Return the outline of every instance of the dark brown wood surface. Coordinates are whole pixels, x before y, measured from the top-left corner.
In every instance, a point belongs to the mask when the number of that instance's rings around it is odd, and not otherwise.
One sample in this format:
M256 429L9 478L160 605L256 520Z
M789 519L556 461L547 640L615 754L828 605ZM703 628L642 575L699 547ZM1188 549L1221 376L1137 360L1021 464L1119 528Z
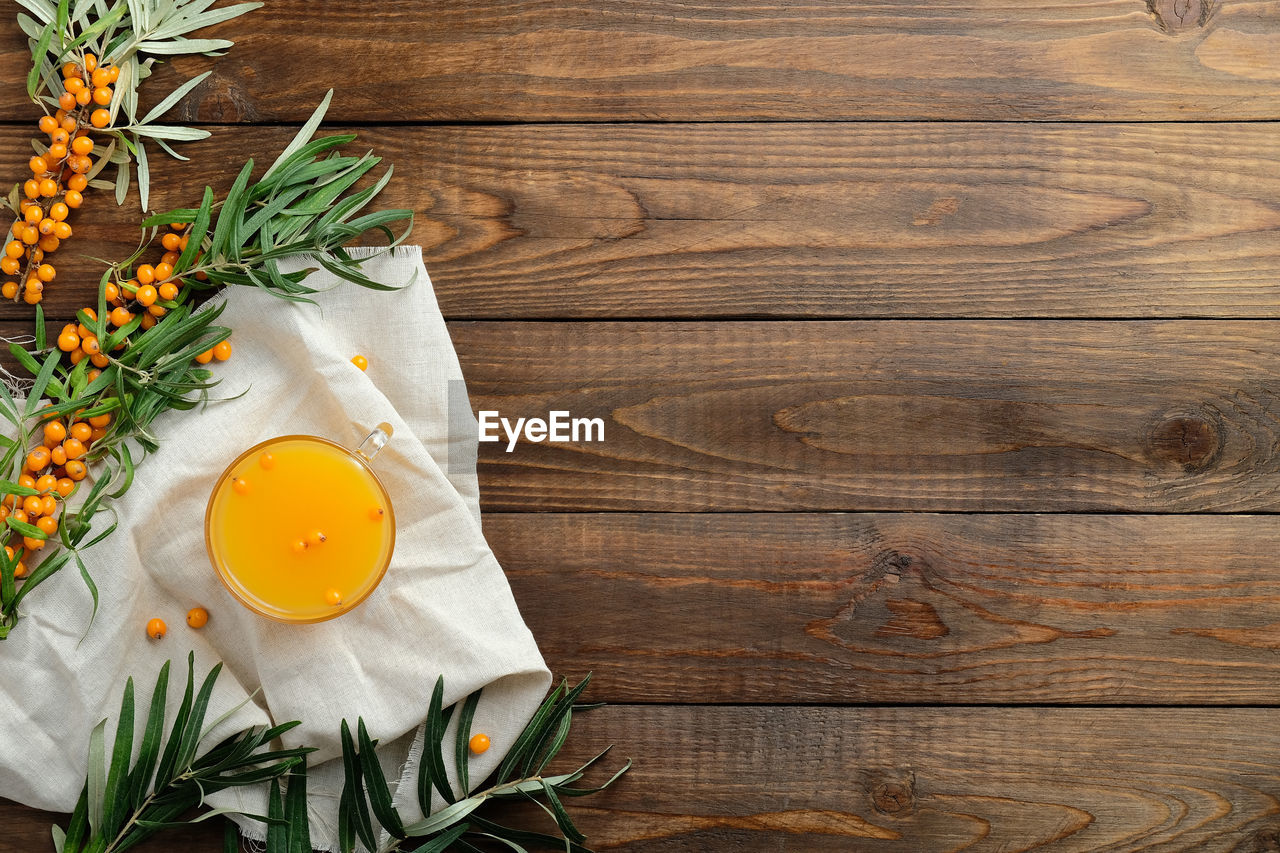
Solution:
M795 119L1190 120L1273 119L1280 115L1280 74L1276 36L1280 14L1272 3L1223 0L1106 0L1092 3L948 2L841 3L723 2L693 4L664 0L588 0L567 4L538 0L383 0L375 5L309 0L270 0L268 11L212 29L238 42L186 110L203 121L302 121L328 87L338 85L337 110L347 119L374 122L442 122ZM0 50L0 80L24 80L28 65L23 37L11 26ZM211 66L206 60L181 59L157 79L169 85ZM23 107L21 87L11 85L0 98L4 113Z
M212 139L185 147L190 164L152 157L154 208L191 204L203 184L224 192L248 152L266 164L329 87L337 88L330 119L397 167L384 204L408 207L467 378L473 406L516 419L563 409L606 422L604 443L481 445L480 470L486 532L549 664L558 675L596 674L589 697L612 704L580 719L567 752L584 758L610 743L638 765L611 793L569 804L599 851L1112 851L1257 853L1280 850L1280 462L1276 396L1280 388L1280 6L1248 0L1106 0L1093 4L913 3L430 2L390 0L372 6L277 0L220 30L238 44L222 59L181 59L158 70L155 91L209 68L215 72L173 116L208 124ZM118 258L135 246L137 210L91 194L45 301L52 319L89 302L98 276L90 256ZM19 86L28 58L12 22L0 29L0 179L19 179L35 117ZM0 800L0 853L48 850L51 815ZM213 822L140 848L144 853L221 851L221 829ZM0 335L29 329L26 306L1 305Z

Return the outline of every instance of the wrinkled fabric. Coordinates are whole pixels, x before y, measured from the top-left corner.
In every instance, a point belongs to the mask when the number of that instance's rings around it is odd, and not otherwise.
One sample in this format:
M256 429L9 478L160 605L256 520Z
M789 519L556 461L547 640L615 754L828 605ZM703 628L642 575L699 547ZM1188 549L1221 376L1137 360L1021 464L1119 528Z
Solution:
M181 699L189 649L195 653L198 680L217 661L225 663L209 711L209 721L253 697L204 741L206 747L243 728L302 720L284 739L284 746L316 746L309 783L312 841L318 849L336 849L337 801L342 786L339 722L363 716L391 780L416 778L426 706L438 675L444 675L446 706L484 687L473 729L489 733L495 748L472 759L471 780L484 780L535 710L551 678L480 529L475 463L476 428L462 389L461 372L418 249L403 247L365 261L365 274L382 283L408 286L392 293L373 292L316 271L307 283L322 290L314 305L290 303L253 288L229 288L219 323L233 328L233 358L211 367L222 381L203 410L165 413L152 425L163 446L141 462L130 491L115 504L121 527L83 555L101 591L101 606L88 632L91 599L73 564L33 592L12 635L0 644L0 795L39 808L70 812L84 783L89 732L105 716L111 738L125 680L134 677L140 719L161 666L170 659L169 720ZM220 472L245 448L277 435L314 433L353 448L383 420L394 426L394 436L373 462L391 498L397 522L396 550L384 581L364 603L337 619L310 625L279 624L246 610L222 587L206 555L203 527L207 499ZM222 792L209 802L265 814L265 787ZM200 631L187 627L184 614L195 605L209 609L209 623ZM414 784L395 797L409 820L418 815ZM143 628L153 616L168 622L168 636L150 641ZM242 821L246 834L262 839L262 825ZM367 373L349 361L357 353L368 357ZM446 765L451 767L453 737L446 737Z

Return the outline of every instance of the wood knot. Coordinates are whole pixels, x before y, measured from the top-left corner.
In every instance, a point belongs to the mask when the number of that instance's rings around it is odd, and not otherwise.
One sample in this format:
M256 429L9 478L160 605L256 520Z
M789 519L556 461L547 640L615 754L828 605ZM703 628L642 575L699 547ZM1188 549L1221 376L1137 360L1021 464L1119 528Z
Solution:
M1150 453L1155 460L1180 465L1187 473L1207 467L1216 459L1221 449L1221 434L1217 425L1203 416L1197 415L1178 414L1166 417L1155 425L1149 437Z
M883 783L876 786L872 795L873 806L880 813L893 816L905 816L911 814L914 808L914 796L910 787L897 783Z
M1147 0L1147 7L1163 32L1173 35L1190 32L1203 27L1208 21L1213 10L1213 0Z
M872 572L877 576L894 583L901 579L901 575L915 562L914 558L892 549L886 549L876 554L872 562Z
M1280 853L1280 830L1273 826L1269 826L1255 831L1243 840L1232 849L1232 853Z

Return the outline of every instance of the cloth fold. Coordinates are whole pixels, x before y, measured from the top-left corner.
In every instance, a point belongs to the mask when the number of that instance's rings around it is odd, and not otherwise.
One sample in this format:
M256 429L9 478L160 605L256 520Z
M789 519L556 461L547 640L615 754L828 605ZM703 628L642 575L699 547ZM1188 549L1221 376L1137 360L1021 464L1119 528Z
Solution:
M142 709L161 664L171 659L179 689L188 650L195 650L198 677L220 659L224 664L208 719L255 696L206 740L206 746L244 727L301 719L284 744L316 747L309 782L312 840L318 849L336 849L337 798L342 787L339 722L363 716L391 780L416 774L428 699L438 676L444 676L446 705L484 687L473 729L489 733L495 748L472 759L471 779L486 777L536 709L551 679L481 531L475 466L476 428L462 388L461 372L417 247L401 247L365 261L365 273L380 283L409 286L390 293L371 292L316 271L307 283L322 290L314 305L291 303L252 288L229 289L220 323L232 328L233 357L213 368L222 380L206 409L163 414L152 427L163 445L141 463L130 491L116 505L121 527L83 556L103 594L96 620L86 635L90 598L74 568L57 574L30 598L18 627L0 648L0 796L45 809L70 811L84 779L89 732L102 717L115 717L126 678L133 675ZM394 437L373 463L396 508L397 542L391 565L379 588L362 605L333 621L289 626L265 619L240 606L219 583L204 550L203 518L210 490L225 466L243 449L278 434L316 434L353 447L382 420L394 426ZM265 788L224 791L209 802L265 814ZM205 606L212 616L204 629L190 630L183 617L194 606ZM160 642L147 639L143 627L152 616L165 619L171 630ZM412 818L416 795L409 784L396 803ZM244 833L262 839L262 826L247 821ZM367 373L349 361L357 353L368 357ZM170 715L182 692L170 684Z

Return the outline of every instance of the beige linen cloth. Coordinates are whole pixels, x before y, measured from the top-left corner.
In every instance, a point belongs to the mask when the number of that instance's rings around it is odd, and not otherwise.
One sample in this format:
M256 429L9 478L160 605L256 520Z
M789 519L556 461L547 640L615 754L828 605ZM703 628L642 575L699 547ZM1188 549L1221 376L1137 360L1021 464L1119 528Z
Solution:
M309 784L312 841L318 849L336 849L337 804L341 788L340 721L364 716L390 780L407 779L396 799L407 819L417 816L415 782L427 703L437 677L444 675L446 706L484 687L473 730L489 733L494 747L472 761L470 778L479 782L492 771L540 702L551 678L480 530L475 462L476 428L461 389L461 372L417 247L402 247L365 261L365 273L378 282L409 286L393 293L373 292L318 271L307 283L322 290L314 305L290 303L253 288L229 288L220 323L232 328L233 358L212 368L223 380L212 396L227 398L191 412L169 412L153 424L163 447L140 463L134 485L116 505L121 523L116 533L84 554L101 592L101 608L86 635L91 600L73 565L49 580L27 601L21 623L0 646L0 795L38 808L71 811L84 781L89 731L106 716L110 739L125 680L133 676L141 718L162 662L171 660L169 722L180 702L188 651L195 650L197 679L219 660L225 663L207 718L213 720L254 693L252 701L205 741L205 746L248 726L301 720L284 744L316 747ZM281 625L250 612L226 593L209 565L203 537L203 515L212 486L226 465L246 447L279 434L314 433L354 447L382 420L394 426L394 437L373 462L392 499L397 521L396 553L381 585L362 605L337 619L313 625ZM265 815L265 788L228 791L209 800ZM187 627L184 614L195 605L207 607L211 620L199 631ZM146 638L144 626L154 616L166 620L170 633L159 642ZM262 824L243 821L244 834L263 839ZM369 358L367 373L350 363L356 353ZM446 740L446 767L453 764L450 735Z

